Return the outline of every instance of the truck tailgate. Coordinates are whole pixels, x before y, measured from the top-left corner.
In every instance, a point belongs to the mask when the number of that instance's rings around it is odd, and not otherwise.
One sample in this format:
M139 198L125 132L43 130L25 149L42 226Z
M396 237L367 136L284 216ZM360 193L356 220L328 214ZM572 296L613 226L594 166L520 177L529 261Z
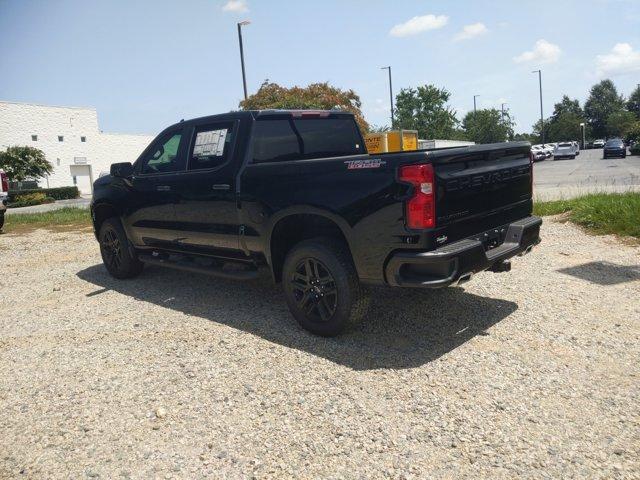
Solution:
M428 154L434 165L436 189L437 189L436 206L437 227L444 227L463 221L468 224L473 218L484 219L482 223L490 229L493 225L490 217L494 215L503 218L505 211L530 209L532 194L532 167L529 154L530 148L528 142L513 142L432 151Z

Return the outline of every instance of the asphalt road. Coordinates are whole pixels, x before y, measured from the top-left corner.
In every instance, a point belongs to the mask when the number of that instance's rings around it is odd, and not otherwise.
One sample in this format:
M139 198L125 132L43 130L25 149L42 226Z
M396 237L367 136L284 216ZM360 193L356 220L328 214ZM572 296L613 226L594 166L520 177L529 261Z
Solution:
M633 190L640 190L640 156L628 156L624 159L620 158L602 159L602 149L583 150L580 155L571 160L557 160L549 159L535 164L534 171L534 191L537 199L546 200L574 197L586 193L603 191L614 192Z

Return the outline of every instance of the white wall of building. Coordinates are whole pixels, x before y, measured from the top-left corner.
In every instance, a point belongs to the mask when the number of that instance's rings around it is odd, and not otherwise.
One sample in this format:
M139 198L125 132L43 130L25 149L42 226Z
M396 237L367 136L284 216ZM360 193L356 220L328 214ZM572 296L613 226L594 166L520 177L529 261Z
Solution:
M72 186L75 182L84 194L90 194L92 189L86 187L103 172L108 172L112 163L128 161L133 162L153 139L153 135L142 135L103 133L99 129L97 112L94 108L76 107L62 107L0 101L0 149L4 150L10 146L32 146L43 151L47 159L54 167L53 173L39 182L40 186L49 187ZM32 139L32 135L37 135L37 140ZM91 178L80 178L88 175Z

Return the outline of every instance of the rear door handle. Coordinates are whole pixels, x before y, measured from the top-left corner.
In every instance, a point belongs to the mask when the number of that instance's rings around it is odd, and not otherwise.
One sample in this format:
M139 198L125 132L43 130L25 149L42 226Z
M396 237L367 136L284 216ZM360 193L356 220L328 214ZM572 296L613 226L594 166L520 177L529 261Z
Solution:
M215 184L212 186L213 190L228 190L230 189L230 185L228 184Z
M171 189L172 188L168 185L157 185L156 188L157 191L170 191Z

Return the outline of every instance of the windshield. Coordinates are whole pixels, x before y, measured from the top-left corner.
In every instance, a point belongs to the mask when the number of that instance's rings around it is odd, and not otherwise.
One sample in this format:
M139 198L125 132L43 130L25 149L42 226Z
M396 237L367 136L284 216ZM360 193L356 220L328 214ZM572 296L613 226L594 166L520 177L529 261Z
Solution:
M620 146L622 145L622 141L619 139L615 139L607 141L606 146Z

